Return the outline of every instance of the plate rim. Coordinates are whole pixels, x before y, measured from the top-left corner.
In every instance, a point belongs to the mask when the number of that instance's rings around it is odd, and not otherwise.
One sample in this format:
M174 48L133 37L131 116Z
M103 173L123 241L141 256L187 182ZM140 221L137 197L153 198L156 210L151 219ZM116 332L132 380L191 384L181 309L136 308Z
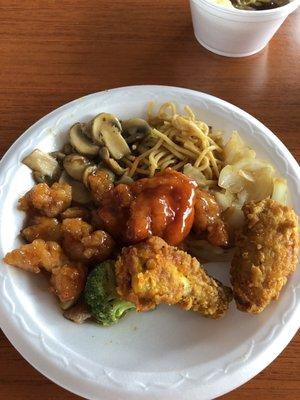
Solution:
M142 89L156 90L171 91L198 96L199 98L211 100L226 108L236 112L254 124L262 131L266 132L276 146L287 152L288 160L289 164L298 172L298 178L300 175L300 167L293 156L286 147L275 134L253 116L236 106L217 97L199 91L178 87L159 85L135 85L111 89L93 93L74 100L63 105L55 109L40 119L28 128L10 147L4 155L0 163L1 169L10 158L14 150L25 137L31 135L31 131L34 131L39 125L58 114L78 103L79 100L88 100L97 96L101 96L105 93L110 93ZM22 343L25 338L20 334L16 334L16 324L12 318L5 314L4 307L0 306L0 325L4 333L8 339L22 356L35 368L52 381L68 390L81 396L86 396L87 392L73 387L78 383L74 381L68 384L57 377L57 375L62 378L64 374L70 379L70 374L65 371L59 371L56 366L54 371L53 366L47 367L41 366L42 361L36 360L34 354L36 349L32 342L25 340L28 349L24 350ZM287 324L282 329L276 340L281 344L267 355L265 354L264 362L256 362L251 371L245 372L243 378L241 378L234 384L225 385L221 390L212 390L208 397L201 397L201 399L210 399L225 394L246 382L270 364L286 346L295 334L299 328L300 324L295 321L291 322L291 316ZM88 394L88 399L98 399L98 396L95 397ZM151 392L151 398L156 399L155 394ZM193 396L198 399L196 391ZM33 352L28 354L29 347ZM125 393L122 388L120 395ZM138 394L139 398L141 398L141 393ZM113 395L116 393L114 387ZM45 362L48 363L47 356ZM136 399L133 395L131 399Z

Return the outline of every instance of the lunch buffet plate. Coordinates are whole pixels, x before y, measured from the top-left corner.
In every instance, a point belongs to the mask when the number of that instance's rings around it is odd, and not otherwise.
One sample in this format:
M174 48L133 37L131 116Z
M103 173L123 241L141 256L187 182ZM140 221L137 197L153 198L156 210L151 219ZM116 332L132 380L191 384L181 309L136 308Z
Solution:
M239 312L232 301L228 314L221 320L206 319L192 312L187 312L175 307L162 306L149 313L132 313L124 318L118 325L105 328L92 323L76 325L63 317L54 296L50 294L46 280L41 276L30 274L2 264L0 270L0 325L6 336L27 361L48 378L65 388L88 399L115 400L169 400L212 399L230 391L249 380L269 364L285 347L299 328L300 298L300 268L294 273L281 293L279 301L274 302L261 314L254 316ZM24 214L17 210L17 200L33 185L30 170L20 161L35 148L49 151L59 148L66 140L66 132L74 122L88 120L102 111L114 113L122 119L136 116L145 117L147 103L153 100L160 104L166 101L173 101L181 108L187 104L208 124L229 134L237 129L247 143L254 148L261 157L271 162L281 176L287 178L290 194L289 203L300 216L300 169L296 161L275 135L249 114L230 104L207 94L180 88L157 86L134 86L100 92L79 99L67 104L44 117L25 132L14 144L1 161L0 172L0 236L1 256L21 244L18 235L24 219ZM229 284L229 265L225 263L214 263L205 265L208 272L225 284Z

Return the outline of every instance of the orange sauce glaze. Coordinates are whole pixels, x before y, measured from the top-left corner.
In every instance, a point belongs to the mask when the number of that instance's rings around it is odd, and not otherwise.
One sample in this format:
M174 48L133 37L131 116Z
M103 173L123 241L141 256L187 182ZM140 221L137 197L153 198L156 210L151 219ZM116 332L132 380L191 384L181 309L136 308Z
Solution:
M103 205L99 209L98 214L104 229L110 233L113 237L120 240L126 244L132 244L140 242L153 235L161 237L170 245L176 245L183 241L190 231L192 227L194 219L194 210L196 183L181 173L171 169L167 169L164 171L156 174L154 177L141 179L130 185L120 184L118 185L108 193L103 201Z

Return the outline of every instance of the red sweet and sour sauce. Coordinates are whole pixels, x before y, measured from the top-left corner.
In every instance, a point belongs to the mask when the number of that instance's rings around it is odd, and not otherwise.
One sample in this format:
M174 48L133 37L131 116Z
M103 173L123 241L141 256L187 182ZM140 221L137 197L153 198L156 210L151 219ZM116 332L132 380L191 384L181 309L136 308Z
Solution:
M161 237L170 245L176 245L183 241L190 231L192 227L194 218L194 210L196 183L183 174L174 170L168 169L162 172L158 173L153 177L141 179L130 185L120 184L110 191L104 200L103 205L98 212L99 217L103 224L103 228L111 234L112 236L126 244L132 244L140 242L153 235Z

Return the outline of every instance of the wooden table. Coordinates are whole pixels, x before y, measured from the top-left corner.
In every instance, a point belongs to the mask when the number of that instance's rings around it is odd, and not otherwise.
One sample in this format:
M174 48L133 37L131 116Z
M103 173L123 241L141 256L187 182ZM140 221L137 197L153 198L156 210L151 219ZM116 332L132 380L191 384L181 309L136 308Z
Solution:
M280 137L296 158L300 161L300 10L289 17L268 47L262 52L249 58L229 59L212 54L201 47L193 37L188 1L178 0L116 0L112 1L90 0L23 0L0 0L0 150L2 155L23 131L41 117L62 104L89 93L120 86L143 84L156 84L181 86L212 94L235 104L258 118ZM2 333L0 333L0 399L13 400L63 400L79 398L47 380L24 360L11 345ZM242 387L221 398L236 399L293 400L300 399L300 334L299 332L286 349L268 368Z

